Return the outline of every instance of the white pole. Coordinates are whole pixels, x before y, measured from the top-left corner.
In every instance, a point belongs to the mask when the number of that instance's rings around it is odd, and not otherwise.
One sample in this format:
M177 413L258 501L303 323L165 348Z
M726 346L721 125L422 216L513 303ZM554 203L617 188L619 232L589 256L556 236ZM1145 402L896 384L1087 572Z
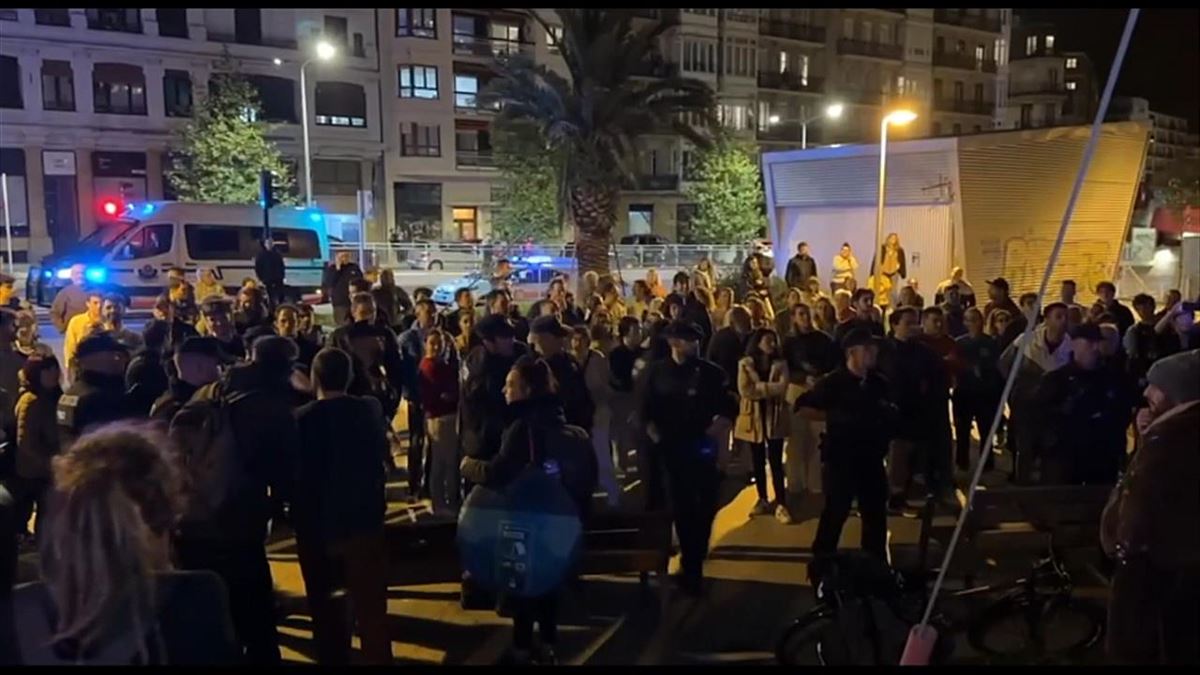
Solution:
M14 270L11 226L10 207L7 183L7 174L4 173L0 175L0 198L3 202L4 222L7 250L7 260L8 272L11 276Z
M882 269L882 260L875 260L881 251L884 223L885 196L886 186L886 171L887 137L889 120L886 114L881 123L880 155L878 196L874 250L870 259L875 261L875 268L874 291L878 296L881 287Z
M302 128L304 164L304 170L305 196L306 204L310 208L313 204L311 170L311 161L309 135L309 120L307 102L307 93L305 69L311 61L303 63L300 69Z
M808 125L807 121L802 121L802 149L807 149L807 127Z

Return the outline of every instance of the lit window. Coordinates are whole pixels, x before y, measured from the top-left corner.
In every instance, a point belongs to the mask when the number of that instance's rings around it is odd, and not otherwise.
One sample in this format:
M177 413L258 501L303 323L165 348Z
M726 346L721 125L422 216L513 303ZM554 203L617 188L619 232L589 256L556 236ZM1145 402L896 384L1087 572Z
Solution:
M1045 47L1047 51L1054 49L1055 36L1054 35L1045 35Z
M788 54L781 51L779 55L779 71L781 74L787 72L788 68Z
M400 97L406 98L438 99L438 79L437 68L433 66L405 65L399 67Z
M1067 59L1065 65L1066 69L1073 69L1077 68L1077 58L1072 57Z
M1030 55L1034 54L1037 50L1037 35L1033 35L1026 38L1026 43L1025 47L1026 55Z
M1076 90L1078 84L1074 81L1067 81L1065 84L1067 90L1072 91Z

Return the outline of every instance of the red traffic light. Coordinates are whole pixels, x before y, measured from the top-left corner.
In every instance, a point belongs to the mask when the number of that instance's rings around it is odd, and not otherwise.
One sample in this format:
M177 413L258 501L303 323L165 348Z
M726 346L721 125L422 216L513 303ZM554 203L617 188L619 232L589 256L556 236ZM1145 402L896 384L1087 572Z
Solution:
M102 209L103 213L109 216L116 216L119 211L119 204L113 200L107 200L102 203Z

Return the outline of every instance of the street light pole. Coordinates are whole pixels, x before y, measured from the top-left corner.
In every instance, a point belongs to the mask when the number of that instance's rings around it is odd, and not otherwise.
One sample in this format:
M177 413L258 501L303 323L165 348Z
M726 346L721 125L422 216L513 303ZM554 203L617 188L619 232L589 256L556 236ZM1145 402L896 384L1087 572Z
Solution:
M881 286L883 260L880 258L882 245L886 188L887 137L889 125L894 124L901 125L909 123L916 118L917 114L906 110L898 110L884 116L881 122L880 155L878 194L876 221L876 230L873 257L875 261L874 290L877 295Z
M309 123L307 101L306 68L314 60L310 58L301 65L300 74L302 127L305 193L306 206L312 207L313 202L311 168L311 160L309 134Z

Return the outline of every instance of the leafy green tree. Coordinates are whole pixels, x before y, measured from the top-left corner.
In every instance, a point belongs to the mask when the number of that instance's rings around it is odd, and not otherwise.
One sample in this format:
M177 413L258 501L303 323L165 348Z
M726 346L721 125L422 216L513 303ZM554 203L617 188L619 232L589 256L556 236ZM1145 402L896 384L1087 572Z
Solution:
M510 122L494 124L492 139L494 157L501 176L497 198L498 206L493 214L492 229L494 239L512 243L530 240L559 239L562 230L561 187L561 154L548 144L533 125L526 123Z
M617 216L618 198L622 184L634 180L637 170L639 137L667 129L702 147L710 141L704 129L715 126L715 96L709 85L697 79L682 77L665 63L658 45L671 22L667 20L652 21L635 29L633 11L601 9L557 9L560 34L533 10L528 13L551 37L552 46L560 53L567 72L566 78L523 54L500 61L499 75L483 94L483 101L500 104L499 120L531 122L554 149L563 153L565 206L575 229L580 278L588 271L608 273L608 250Z
M699 153L694 175L685 188L686 197L695 204L695 213L687 230L688 240L695 243L727 244L741 242L761 235L767 222L763 210L764 198L761 177L754 149L748 145L723 137L717 144Z
M1195 206L1200 204L1200 162L1184 159L1178 159L1169 163L1160 171L1155 174L1152 184L1152 188L1165 205L1173 207Z
M225 61L212 79L208 93L197 106L193 117L177 135L175 159L167 177L179 200L189 202L232 204L254 204L260 199L260 172L265 169L274 173L274 195L277 203L295 203L293 174L277 149L266 137L267 124L257 121L261 113L259 98L253 86Z

